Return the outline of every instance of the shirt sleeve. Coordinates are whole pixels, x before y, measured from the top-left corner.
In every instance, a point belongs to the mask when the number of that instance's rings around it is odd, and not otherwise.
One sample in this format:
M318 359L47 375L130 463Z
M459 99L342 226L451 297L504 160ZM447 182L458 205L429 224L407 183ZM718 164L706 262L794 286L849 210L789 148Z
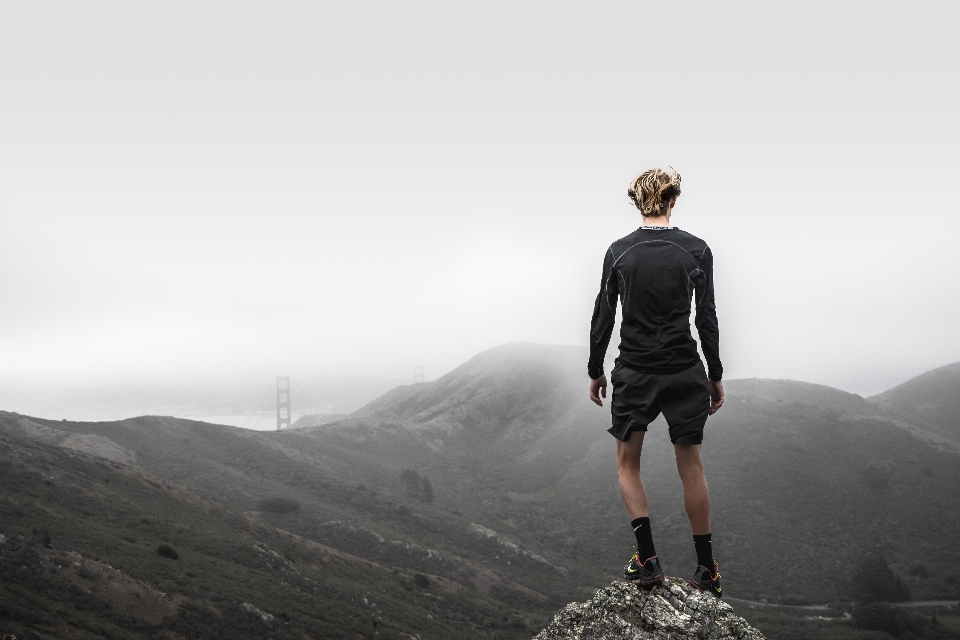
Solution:
M700 345L707 363L709 380L722 381L722 365L719 355L719 330L714 295L713 272L713 258L711 250L707 247L701 260L700 267L702 275L696 287L696 312L695 323L700 339Z
M604 374L604 361L609 342L615 322L616 308L619 294L617 277L613 272L614 259L612 250L608 250L604 259L600 290L597 296L591 322L590 339L590 353L588 363L588 374L591 379L597 379Z

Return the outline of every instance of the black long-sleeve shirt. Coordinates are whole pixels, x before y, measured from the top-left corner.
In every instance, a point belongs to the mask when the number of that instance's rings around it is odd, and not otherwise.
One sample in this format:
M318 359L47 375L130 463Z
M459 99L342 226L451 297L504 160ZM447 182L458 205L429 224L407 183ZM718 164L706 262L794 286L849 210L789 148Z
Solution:
M670 373L682 371L699 361L696 342L690 332L691 299L695 296L697 328L710 379L718 381L722 380L722 366L719 356L719 332L714 299L713 276L713 256L707 244L696 236L672 227L641 227L629 235L613 243L605 255L600 291L596 299L591 325L588 373L592 380L603 375L603 362L614 325L618 298L622 305L621 339L619 360L623 365L643 372Z

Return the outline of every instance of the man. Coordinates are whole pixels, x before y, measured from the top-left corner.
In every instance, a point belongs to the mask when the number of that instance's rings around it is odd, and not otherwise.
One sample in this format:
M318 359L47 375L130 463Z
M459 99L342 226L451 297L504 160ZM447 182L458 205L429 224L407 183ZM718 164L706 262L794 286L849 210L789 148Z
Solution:
M700 590L721 597L720 573L712 554L709 495L701 458L701 445L706 419L723 405L722 367L719 357L719 334L714 301L712 253L704 241L669 224L680 190L680 177L672 168L647 170L634 181L627 193L642 214L643 226L612 244L605 256L601 286L592 317L588 368L590 399L601 407L608 383L602 367L613 328L618 298L622 306L620 355L612 372L612 427L608 430L617 440L617 462L620 491L637 540L636 552L624 568L624 577L650 589L665 577L654 548L647 507L647 498L640 474L640 459L646 428L662 411L667 422L684 491L685 508L692 528L698 566L689 582ZM695 298L697 329L709 372L705 372L690 330L691 297Z

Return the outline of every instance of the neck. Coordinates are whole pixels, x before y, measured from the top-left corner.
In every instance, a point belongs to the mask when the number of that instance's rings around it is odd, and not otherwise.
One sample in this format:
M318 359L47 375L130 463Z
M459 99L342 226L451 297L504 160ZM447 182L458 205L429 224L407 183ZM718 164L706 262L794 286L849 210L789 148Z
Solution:
M654 216L643 217L643 226L664 226L662 227L670 226L670 214L659 216L654 217Z
M673 208L673 204L672 201L665 214L657 216L643 216L643 226L670 226L670 220Z

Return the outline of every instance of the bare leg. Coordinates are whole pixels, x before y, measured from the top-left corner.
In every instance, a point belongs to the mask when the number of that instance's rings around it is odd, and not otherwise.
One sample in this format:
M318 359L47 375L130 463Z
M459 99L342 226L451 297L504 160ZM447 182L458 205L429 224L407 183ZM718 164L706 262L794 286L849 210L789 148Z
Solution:
M703 535L711 532L709 492L703 469L701 454L701 445L683 444L675 444L675 452L678 470L683 486L685 507L691 526L693 535ZM623 483L621 475L621 491Z
M622 498L629 516L631 520L648 516L647 503L647 496L640 475L640 461L645 431L633 431L628 441L624 442L617 439L617 461L619 485Z

